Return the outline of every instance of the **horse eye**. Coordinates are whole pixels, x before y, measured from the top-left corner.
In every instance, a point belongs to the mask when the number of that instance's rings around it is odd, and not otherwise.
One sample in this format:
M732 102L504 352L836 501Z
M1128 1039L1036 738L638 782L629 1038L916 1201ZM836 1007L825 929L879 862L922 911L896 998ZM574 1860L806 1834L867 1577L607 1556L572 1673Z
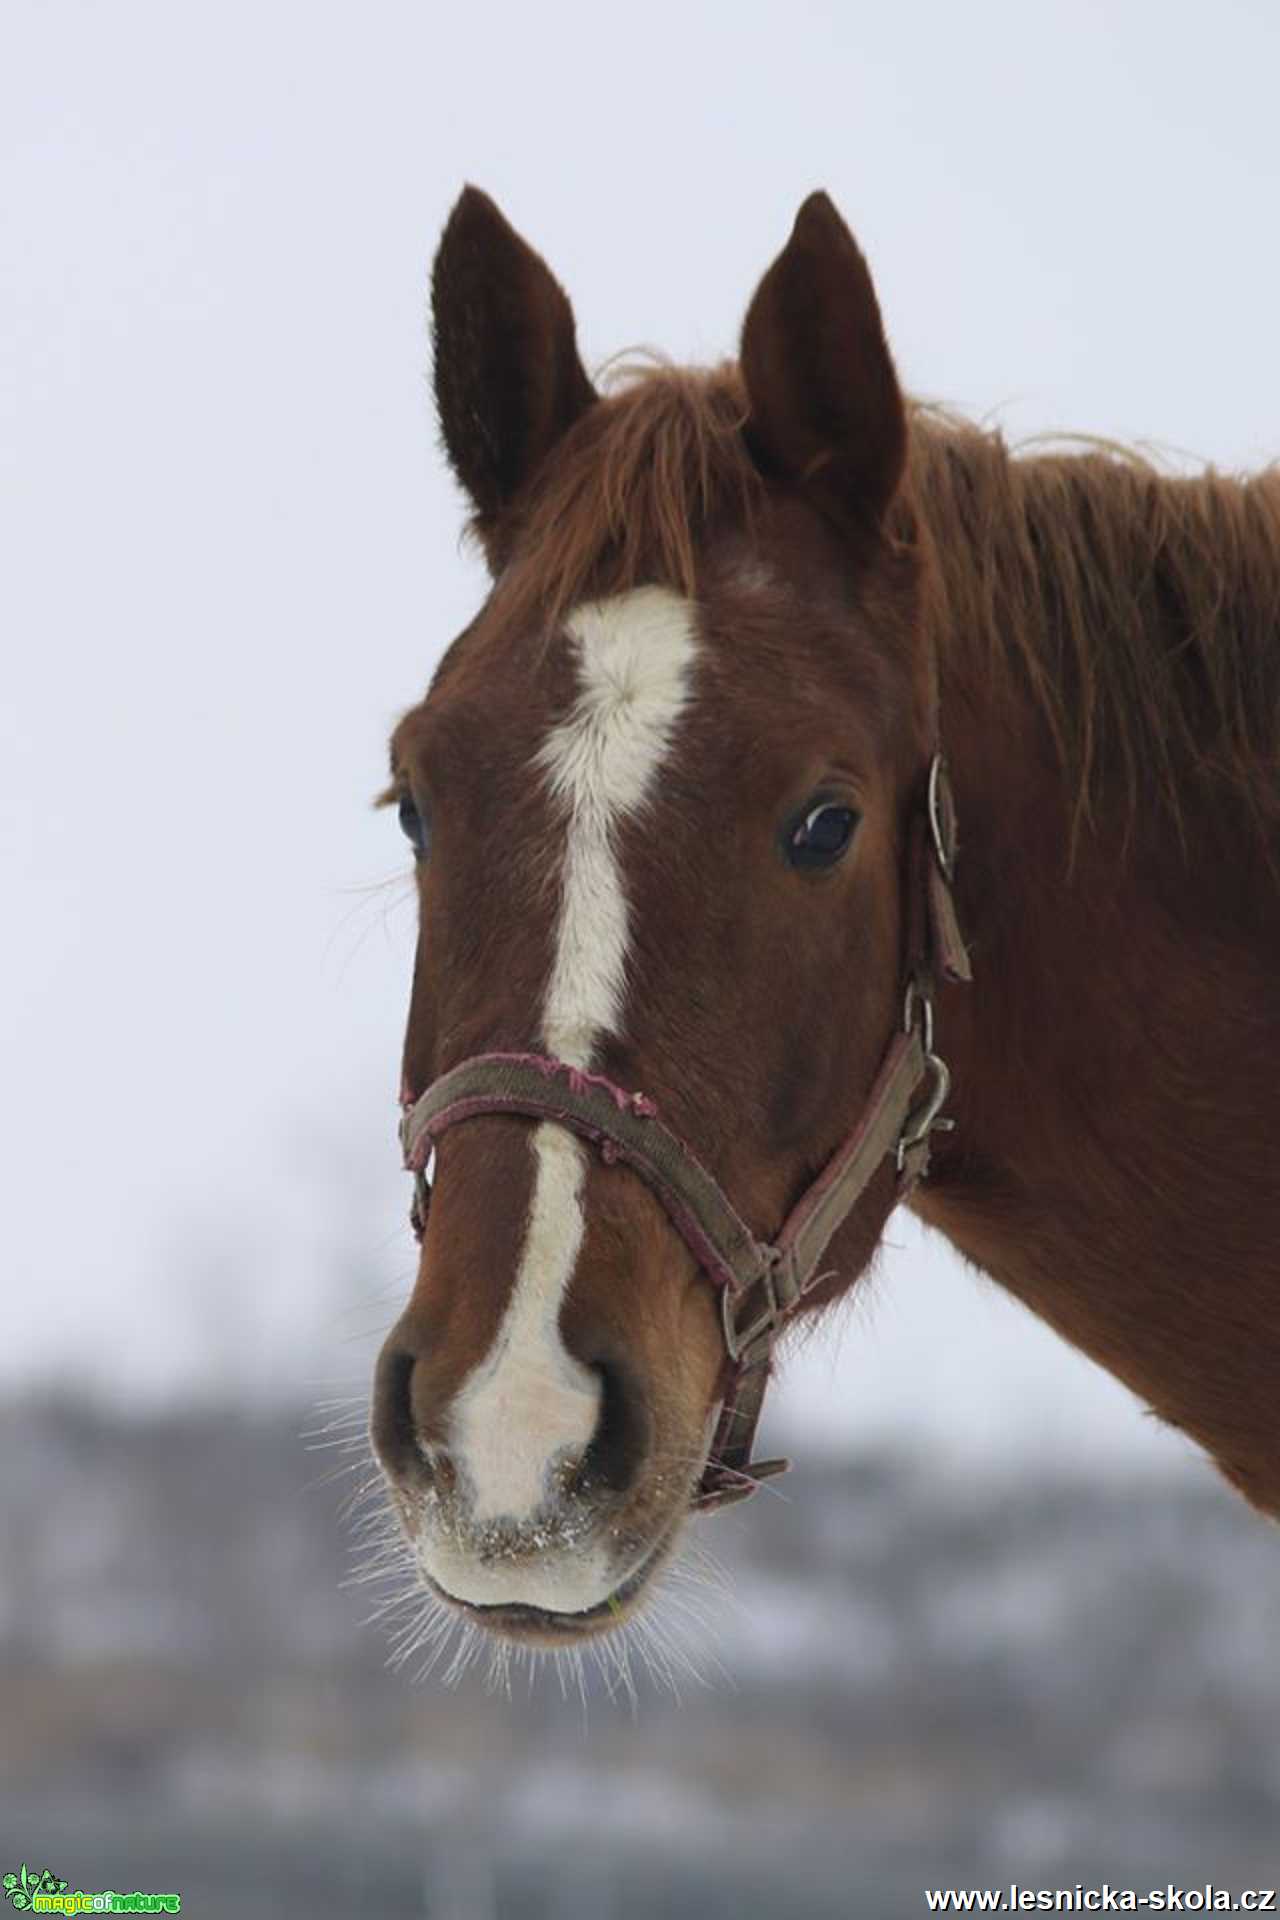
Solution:
M398 804L398 816L400 827L412 845L416 858L423 859L428 851L429 837L427 826L411 795L402 792Z
M813 870L832 866L844 855L852 841L859 817L853 808L833 802L818 802L810 804L788 829L784 838L784 851L789 864L798 870Z

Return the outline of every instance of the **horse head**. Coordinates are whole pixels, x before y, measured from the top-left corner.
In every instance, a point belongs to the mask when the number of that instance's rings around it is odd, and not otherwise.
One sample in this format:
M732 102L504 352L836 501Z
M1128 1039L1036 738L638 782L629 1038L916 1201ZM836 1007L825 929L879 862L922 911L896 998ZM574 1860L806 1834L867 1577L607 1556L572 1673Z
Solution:
M493 574L489 597L392 737L390 794L416 857L420 929L403 1063L406 1108L465 1063L494 1057L579 1087L576 1127L545 1106L505 1110L495 1095L439 1136L414 1291L378 1362L373 1441L422 1578L449 1606L507 1638L563 1643L610 1627L641 1600L704 1488L727 1391L724 1317L697 1240L607 1129L593 1141L591 1087L653 1115L763 1248L867 1111L891 1035L902 1030L909 844L934 746L934 688L920 609L927 573L902 490L907 418L864 257L827 197L812 195L748 306L737 362L704 372L650 366L602 396L583 371L566 294L485 195L468 188L450 216L433 271L435 387L442 437ZM868 1263L899 1189L891 1156L878 1156L805 1287L806 1312L832 1300Z

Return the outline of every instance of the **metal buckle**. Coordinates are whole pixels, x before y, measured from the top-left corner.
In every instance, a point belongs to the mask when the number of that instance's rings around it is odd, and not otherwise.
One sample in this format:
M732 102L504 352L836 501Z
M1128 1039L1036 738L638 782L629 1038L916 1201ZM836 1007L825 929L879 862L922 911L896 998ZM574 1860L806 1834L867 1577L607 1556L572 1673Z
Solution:
M759 1276L740 1292L734 1292L727 1285L722 1288L721 1315L725 1343L731 1361L736 1365L742 1364L745 1355L762 1340L768 1341L764 1351L756 1358L747 1358L746 1365L760 1364L767 1356L782 1320L799 1295L784 1255L778 1247L766 1249L767 1260ZM745 1327L739 1327L735 1317L737 1306L758 1287L764 1290L764 1306Z
M425 1235L431 1196L434 1161L434 1149L428 1155L425 1166L420 1169L410 1169L413 1182L413 1195L409 1214L410 1224L416 1240L421 1243Z
M944 879L950 884L953 878L955 847L951 835L954 830L954 809L951 803L947 770L941 753L935 753L930 764L927 787L927 817L936 858Z
M933 1131L953 1131L955 1126L954 1120L941 1114L950 1092L951 1076L945 1062L935 1053L926 1051L924 1065L933 1078L931 1090L919 1108L908 1116L897 1144L895 1156L897 1172L904 1172L908 1155L926 1143Z
M906 1117L895 1150L895 1164L899 1174L904 1172L908 1156L927 1143L933 1131L954 1131L955 1121L941 1114L951 1090L951 1076L945 1061L934 1050L934 1013L932 996L918 978L914 977L908 982L904 1005L904 1032L911 1034L919 1010L924 1065L931 1078L930 1090L921 1105Z
M926 1056L933 1055L934 1029L933 998L918 976L913 975L906 986L903 1014L903 1032L909 1035L913 1030L917 1007L920 1011L922 1048Z
M430 1201L430 1183L421 1171L415 1171L413 1175L414 1188L409 1215L410 1225L416 1240L421 1243L425 1237Z

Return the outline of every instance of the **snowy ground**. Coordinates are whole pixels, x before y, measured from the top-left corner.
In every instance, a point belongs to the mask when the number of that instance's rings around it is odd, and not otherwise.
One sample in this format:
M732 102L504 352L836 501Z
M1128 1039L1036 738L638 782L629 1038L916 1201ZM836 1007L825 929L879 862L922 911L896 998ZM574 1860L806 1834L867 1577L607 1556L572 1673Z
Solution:
M0 1512L7 1552L0 1587L0 1784L7 1842L78 1884L183 1889L192 1911L261 1913L369 1910L458 1916L689 1913L915 1915L924 1885L1189 1882L1271 1885L1280 1799L1280 1537L1206 1476L1138 1477L1104 1486L1048 1475L1001 1485L882 1456L843 1466L804 1460L784 1492L699 1526L700 1583L678 1581L664 1607L680 1702L633 1658L634 1707L615 1673L561 1689L550 1671L489 1693L478 1670L452 1689L386 1671L382 1631L360 1625L369 1595L342 1587L348 1546L326 1457L305 1450L297 1421L228 1414L124 1427L92 1416L11 1406L0 1420L6 1470Z

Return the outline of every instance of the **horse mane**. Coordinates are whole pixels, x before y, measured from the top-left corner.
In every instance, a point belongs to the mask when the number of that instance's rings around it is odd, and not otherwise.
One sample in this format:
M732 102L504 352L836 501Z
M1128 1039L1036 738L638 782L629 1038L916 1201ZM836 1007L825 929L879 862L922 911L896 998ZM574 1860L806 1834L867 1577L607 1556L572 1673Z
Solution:
M1202 808L1220 799L1241 808L1264 831L1280 822L1280 468L1239 480L1210 470L1194 476L1168 475L1135 451L1110 442L1071 436L1068 450L1011 452L999 433L976 428L934 407L915 406L912 419L910 500L941 560L930 572L937 598L934 632L965 635L985 648L990 675L1030 688L1076 787L1076 827L1093 819L1117 779L1130 821L1141 803L1154 801L1180 826L1194 786Z
M1167 475L1133 449L1073 436L1069 449L1012 451L998 432L981 429L936 407L912 404L908 480L890 524L894 536L933 548L927 619L941 649L957 634L985 648L992 683L1031 692L1074 784L1076 825L1091 820L1118 778L1130 816L1153 798L1177 824L1195 785L1202 808L1223 797L1243 806L1259 829L1273 831L1280 817L1280 467L1241 480L1209 470L1194 476ZM695 598L699 550L715 525L749 526L765 492L743 431L749 409L737 365L692 369L632 360L616 368L610 390L570 431L520 513L515 553L496 588L514 619L536 617L552 632L570 605L657 580Z

